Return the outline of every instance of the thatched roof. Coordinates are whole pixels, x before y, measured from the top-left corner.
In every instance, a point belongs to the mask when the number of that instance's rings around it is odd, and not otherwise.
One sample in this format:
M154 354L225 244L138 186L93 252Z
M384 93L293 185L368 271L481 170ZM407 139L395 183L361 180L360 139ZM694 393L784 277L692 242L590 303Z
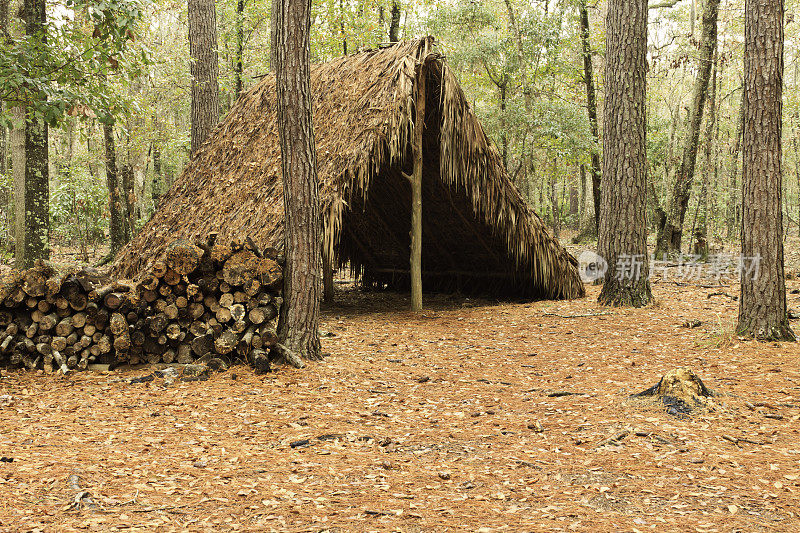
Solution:
M412 161L409 141L413 138L415 69L427 57L427 110L425 119L423 189L423 287L427 290L461 290L527 298L572 298L585 294L574 259L552 236L540 218L529 209L504 171L499 154L486 135L444 57L436 53L431 37L344 57L312 68L313 111L326 252L332 252L339 266L349 265L367 286L407 287L410 239L410 186L401 172L411 173ZM132 242L119 253L114 271L119 277L137 277L162 255L170 241L218 231L220 240L252 236L259 245L283 248L283 207L280 153L276 117L274 76L268 76L242 96L208 138L163 199L157 211Z

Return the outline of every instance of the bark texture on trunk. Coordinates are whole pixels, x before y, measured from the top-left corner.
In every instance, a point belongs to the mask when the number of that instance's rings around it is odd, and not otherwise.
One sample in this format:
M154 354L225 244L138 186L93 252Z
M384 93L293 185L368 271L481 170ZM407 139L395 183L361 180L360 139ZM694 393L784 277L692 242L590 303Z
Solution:
M706 123L704 154L703 181L698 202L696 225L693 232L694 244L693 253L704 259L708 257L709 250L708 241L709 228L708 221L709 199L712 174L716 176L716 158L712 159L712 154L714 142L714 133L716 125L716 103L717 81L718 74L717 69L717 57L715 53L714 62L714 68L707 95L708 109L708 117Z
M280 343L305 359L321 359L318 325L321 284L321 226L310 86L310 0L276 0L273 21L275 32L275 45L272 58L276 73L278 119L283 177L285 216L285 252L284 305L281 311L279 334Z
M0 174L6 175L8 171L8 158L9 152L8 148L9 138L9 133L4 123L0 128ZM10 0L0 0L0 35L6 37L8 29L8 9ZM2 208L9 208L10 191L6 189L2 193ZM0 102L0 113L5 107L5 103Z
M744 92L741 99L740 111L738 119L735 142L731 152L731 169L729 177L729 195L726 218L727 226L727 235L729 239L733 239L736 233L737 223L740 213L736 213L739 209L740 205L738 201L738 185L739 157L741 150L741 142L743 134L744 120Z
M600 303L610 305L643 306L651 300L646 239L646 193L647 181L645 93L646 83L647 0L610 0L606 23L606 40L607 62L605 75L606 99L604 110L604 138L602 198L598 252L608 263L604 284L598 299Z
M43 119L29 114L25 120L25 213L24 258L20 266L31 267L37 259L49 259L48 237L49 229L49 156L48 125ZM46 40L46 13L44 0L25 0L24 6L26 32L27 38ZM47 98L44 94L40 98Z
M684 148L681 161L668 208L666 222L659 230L656 249L657 256L667 253L680 253L684 221L694 177L701 125L713 61L717 43L717 21L720 0L707 0L703 20L702 33L699 49L700 53L697 78L694 85L692 106L689 114Z
M25 165L26 158L25 153L25 108L17 106L9 111L14 118L15 123L20 125L10 131L13 187L13 199L14 211L13 232L15 244L15 263L20 269L24 263L25 247Z
M236 60L234 68L235 80L235 99L238 99L242 91L243 57L244 35L244 25L243 27L245 4L244 0L237 0L235 27L236 31Z
M741 278L741 293L737 329L737 334L764 340L796 340L788 322L784 269L783 245L781 145L784 23L784 0L747 0L745 4L744 103L741 250L744 263Z
M219 120L220 112L218 81L217 33L216 20L215 0L188 0L188 32L190 55L190 70L192 78L191 131L191 149L193 153L198 149Z
M395 0L392 3L392 7L390 13L389 42L399 42L399 34L400 20L401 14L398 2Z
M592 55L589 38L590 34L588 12L586 0L581 0L579 7L579 12L584 72L584 80L587 96L587 109L591 134L596 146L591 150L591 172L594 212L594 218L596 229L599 235L601 196L601 174L600 157L598 151L599 139L596 94L593 73Z
M129 161L122 166L120 173L122 180L122 197L125 210L124 214L125 220L124 228L125 230L125 241L126 243L134 236L136 218L135 213L136 196L134 190L134 186L135 180L133 164ZM130 150L127 155L130 159Z
M125 243L125 232L122 201L117 172L116 151L113 122L103 123L103 130L105 149L105 160L106 182L109 192L109 208L110 218L109 223L110 245L109 256L113 257Z
M422 199L423 139L425 123L426 101L426 84L427 70L423 62L419 67L417 75L415 101L415 116L413 150L413 173L411 177L411 230L410 263L411 293L411 311L422 311Z

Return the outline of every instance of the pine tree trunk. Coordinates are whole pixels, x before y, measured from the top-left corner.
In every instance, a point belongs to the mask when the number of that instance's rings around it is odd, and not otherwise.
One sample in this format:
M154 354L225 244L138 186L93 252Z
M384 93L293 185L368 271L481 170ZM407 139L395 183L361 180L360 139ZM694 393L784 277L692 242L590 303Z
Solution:
M643 306L651 300L646 239L646 198L647 176L646 143L646 99L647 0L610 0L606 23L606 48L607 62L605 76L606 99L604 109L604 124L602 196L598 252L609 264L598 300L602 304L622 306Z
M601 174L600 159L598 151L599 139L596 94L594 82L592 56L589 38L590 32L586 0L580 0L579 9L584 75L587 97L587 109L591 134L595 145L591 151L591 173L594 209L595 229L599 231L600 219L601 191Z
M557 189L557 160L553 158L549 182L552 225L553 234L556 239L560 239L561 221L561 213Z
M191 133L191 152L195 153L219 120L220 112L218 81L217 35L216 20L216 13L214 0L188 0L188 32L191 61L190 70L192 76Z
M720 0L707 0L703 20L702 34L700 43L698 73L693 90L693 100L688 120L687 129L681 162L672 193L665 225L659 229L656 248L656 255L680 252L684 221L694 177L700 131L713 59L717 44L717 20Z
M28 117L25 124L25 235L24 258L22 265L26 268L31 267L37 259L49 259L48 235L49 229L49 161L48 124L40 117ZM24 5L26 28L26 35L31 39L40 39L46 42L46 13L44 0L25 0ZM44 94L40 98L47 98Z
M502 81L498 86L499 91L500 109L501 142L501 153L503 168L507 170L508 168L508 156L509 146L507 134L506 122L507 90L508 78L503 75Z
M129 161L121 167L122 189L122 197L124 209L124 226L125 244L133 237L135 228L135 216L134 171L133 164ZM127 156L130 158L130 151Z
M714 170L715 162L712 162L712 152L716 119L717 61L715 53L713 70L707 96L708 108L708 116L706 124L704 155L703 180L700 195L698 199L697 222L693 237L695 241L693 253L704 259L708 257L708 204L711 181L711 175Z
M25 263L25 163L25 107L16 106L9 111L14 118L14 122L22 125L11 130L10 135L12 155L13 199L14 211L13 232L15 244L15 264L16 268L22 268Z
M276 0L274 4L273 23L275 30L275 45L273 51L273 62L276 73L278 119L283 177L285 217L285 253L284 304L281 309L279 332L280 343L303 358L314 360L321 358L318 324L321 283L321 225L316 163L316 154L311 107L309 49L311 0Z
M125 234L122 202L117 172L116 151L113 122L103 123L103 129L105 149L105 160L106 182L109 192L109 211L110 215L109 224L110 244L109 257L115 256L125 243Z
M744 266L741 276L741 293L737 329L737 334L764 340L796 340L788 322L784 271L782 201L781 138L782 114L783 54L784 28L783 24L784 0L745 0L744 109L741 246Z
M242 91L243 57L244 33L244 14L245 4L244 0L237 0L235 27L236 33L236 60L234 68L235 80L235 99L238 99Z
M532 96L530 88L528 84L527 67L527 63L524 57L524 46L522 34L519 27L513 7L510 0L505 0L510 25L516 43L517 53L517 57L520 73L521 88L523 92L526 113L530 114L532 111Z
M740 205L738 201L738 184L739 158L741 150L741 143L743 134L744 120L744 93L741 99L740 111L737 122L737 126L736 135L733 148L731 152L731 169L729 177L727 211L726 216L727 236L730 240L735 237L738 219L737 212Z
M401 12L397 0L393 0L390 15L389 41L393 43L399 41L399 32Z
M586 205L587 185L587 177L586 168L585 164L579 164L580 188L579 206L578 215L578 228L579 230L585 216Z
M8 145L9 139L8 130L3 123L0 127L0 175L6 176L8 170ZM0 0L0 35L7 35L8 27L8 9L10 0ZM7 208L10 198L9 192L6 188L2 193L4 198L0 199L0 208ZM5 103L0 101L0 114L5 108Z

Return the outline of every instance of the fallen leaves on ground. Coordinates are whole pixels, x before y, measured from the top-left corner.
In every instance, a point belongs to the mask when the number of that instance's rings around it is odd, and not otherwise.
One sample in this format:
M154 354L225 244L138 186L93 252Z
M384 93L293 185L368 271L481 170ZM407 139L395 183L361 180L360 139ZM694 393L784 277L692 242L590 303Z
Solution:
M120 529L157 532L215 530L276 531L798 531L800 482L800 348L795 345L742 341L732 334L738 302L706 296L716 289L655 282L656 304L639 310L603 308L596 304L598 287L588 286L588 297L577 301L500 304L454 297L427 298L425 312L411 314L405 296L348 292L323 317L325 361L302 370L286 368L261 377L240 366L205 381L163 386L163 380L133 384L118 381L121 375L83 373L64 377L5 370L0 383L0 454L13 462L0 462L0 527L5 531L95 531ZM624 400L655 383L669 368L691 367L711 389L721 393L720 408L678 419L657 408L637 408ZM80 494L67 483L73 473L81 478ZM800 295L790 295L789 307L800 307ZM100 510L75 505L90 498ZM697 328L680 327L690 319L702 322Z

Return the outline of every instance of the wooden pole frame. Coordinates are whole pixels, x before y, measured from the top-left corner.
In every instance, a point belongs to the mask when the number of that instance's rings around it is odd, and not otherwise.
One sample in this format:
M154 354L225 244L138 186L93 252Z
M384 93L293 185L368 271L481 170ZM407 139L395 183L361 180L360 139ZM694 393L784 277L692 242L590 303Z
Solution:
M411 238L410 257L411 311L422 311L422 183L423 161L423 139L425 122L426 102L426 84L427 72L426 63L424 59L419 66L417 73L415 101L415 118L413 147L413 173L410 178L412 194L411 211Z

